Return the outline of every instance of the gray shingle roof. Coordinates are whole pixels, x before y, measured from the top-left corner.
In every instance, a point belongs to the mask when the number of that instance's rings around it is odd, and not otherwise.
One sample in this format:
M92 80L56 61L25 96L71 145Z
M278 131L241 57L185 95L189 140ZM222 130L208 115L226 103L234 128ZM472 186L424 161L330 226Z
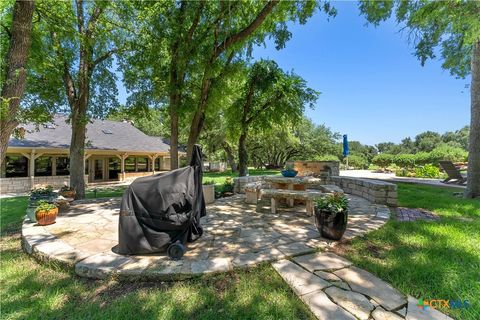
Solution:
M113 150L124 151L151 152L153 153L169 151L169 145L160 137L149 136L145 134L128 122L121 122L106 120L92 120L87 126L86 149L95 150ZM34 124L21 125L26 129L25 135L23 139L19 139L11 137L9 141L9 147L53 148L69 149L71 137L71 125L67 122L67 117L62 115L55 115L53 121L53 125L39 126L38 132Z

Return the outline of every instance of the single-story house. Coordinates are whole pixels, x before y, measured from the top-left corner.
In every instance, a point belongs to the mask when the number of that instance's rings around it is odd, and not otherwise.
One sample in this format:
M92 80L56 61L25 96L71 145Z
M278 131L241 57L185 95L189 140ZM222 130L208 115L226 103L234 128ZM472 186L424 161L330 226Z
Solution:
M87 183L96 183L131 180L143 176L170 169L169 145L160 137L148 136L133 126L132 122L126 121L93 120L87 124L85 158L85 179ZM52 122L42 125L27 124L18 128L21 138L11 137L8 146L5 164L0 182L0 189L2 193L27 191L35 187L50 185L57 187L69 182L69 148L71 137L71 126L64 115L55 115Z

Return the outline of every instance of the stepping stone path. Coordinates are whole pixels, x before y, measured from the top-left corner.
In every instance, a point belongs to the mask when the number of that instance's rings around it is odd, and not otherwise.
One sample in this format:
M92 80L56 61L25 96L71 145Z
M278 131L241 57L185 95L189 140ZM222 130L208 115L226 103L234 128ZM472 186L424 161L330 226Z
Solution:
M432 212L429 211L424 209L419 209L405 208L401 207L396 209L396 220L401 221L413 221L420 220L435 221L441 219L437 215Z
M389 284L366 271L353 266L348 260L329 252L324 252L294 257L291 261L286 259L271 263L273 267L290 286L300 299L305 302L315 316L319 319L341 319L382 320L425 320L429 319L440 320L448 320L452 318L432 308L425 310L417 306L417 300L409 296L408 298ZM338 284L345 284L339 288Z

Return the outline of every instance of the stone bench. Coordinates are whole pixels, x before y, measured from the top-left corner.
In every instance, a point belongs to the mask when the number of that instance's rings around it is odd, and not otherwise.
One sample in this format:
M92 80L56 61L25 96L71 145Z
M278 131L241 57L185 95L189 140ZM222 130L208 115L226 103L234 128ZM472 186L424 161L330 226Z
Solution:
M262 180L257 180L259 181L250 182L244 185L244 191L246 195L246 197L245 202L251 204L257 204L259 199L261 198L261 193L262 189L266 189L270 188L270 185L266 182Z
M306 202L306 210L308 215L313 215L314 211L314 206L313 202L317 199L326 195L324 192L313 190L302 191L298 190L276 189L261 189L261 197L267 197L271 199L271 212L276 214L277 210L278 199L283 198L287 199L287 204L289 200L302 200Z

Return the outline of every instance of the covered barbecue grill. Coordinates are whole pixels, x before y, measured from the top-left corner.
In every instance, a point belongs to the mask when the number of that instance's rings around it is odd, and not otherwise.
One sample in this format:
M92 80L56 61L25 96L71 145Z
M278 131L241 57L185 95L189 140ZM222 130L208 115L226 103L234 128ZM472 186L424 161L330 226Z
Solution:
M130 185L124 193L121 204L119 220L119 244L113 249L116 253L128 255L158 253L167 251L168 255L173 259L178 259L182 257L185 251L184 243L194 241L202 235L203 231L200 225L200 218L206 215L206 211L202 188L203 165L201 149L197 144L194 148L191 162L189 166L171 171L137 179Z

